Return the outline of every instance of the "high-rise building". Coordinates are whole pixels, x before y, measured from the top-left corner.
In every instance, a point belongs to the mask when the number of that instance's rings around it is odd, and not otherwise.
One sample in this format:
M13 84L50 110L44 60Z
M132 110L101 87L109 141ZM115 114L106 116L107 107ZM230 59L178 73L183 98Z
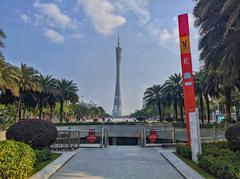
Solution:
M119 34L118 36L118 44L116 48L116 85L115 92L114 103L112 112L112 116L115 117L121 117L122 115L122 109L121 96L120 79L120 72L121 56L122 48L120 47L120 43Z

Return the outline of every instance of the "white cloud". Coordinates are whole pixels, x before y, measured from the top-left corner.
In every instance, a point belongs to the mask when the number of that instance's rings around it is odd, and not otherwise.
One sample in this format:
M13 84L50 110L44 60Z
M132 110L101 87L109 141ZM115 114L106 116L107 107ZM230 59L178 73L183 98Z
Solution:
M78 0L78 4L83 6L84 9L87 16L90 17L96 31L102 34L107 35L111 34L115 29L121 26L126 23L126 19L122 16L118 15L117 16L116 9L113 4L112 4L107 0Z
M173 25L167 28L161 26L159 22L160 21L152 21L148 23L145 27L145 31L151 36L153 40L157 42L160 46L164 47L175 53L179 53L179 34L178 23L178 19L179 18L175 17L172 19L172 23ZM189 14L189 24L190 30L191 40L193 43L197 43L198 37L199 37L198 32L193 26L194 18L192 14ZM192 50L196 51L198 50L194 49Z
M56 31L52 29L48 29L48 28L44 30L44 35L49 38L52 42L59 43L65 42L63 41L65 40L63 35L62 35Z
M144 25L145 24L149 21L151 16L150 12L148 8L150 0L121 0L115 1L117 0L111 0L111 1L115 6L118 10L119 12L124 14L128 12L132 12L138 17L138 21L140 25Z
M58 3L64 2L63 1L63 0L53 0Z
M60 7L55 4L56 3L60 3L63 1L61 0L54 0L55 3L49 3L43 3L39 0L36 0L34 4L33 5L33 9L32 11L28 11L28 13L23 13L19 15L20 19L25 23L27 23L36 27L43 30L43 35L47 37L53 42L58 43L64 42L67 39L74 39L83 37L83 35L79 30L79 28L83 25L75 19L74 19L70 17L59 8ZM29 15L27 14L31 14L31 18Z
M75 34L71 34L70 37L70 38L75 39L79 39L85 36L81 33L73 33Z
M113 31L121 26L126 23L126 19L124 15L130 12L136 15L137 16L139 25L143 25L149 22L151 16L148 8L150 0L96 0L78 0L78 5L82 6L86 14L90 19L96 31L105 35L110 35Z
M42 20L50 26L55 26L63 28L74 28L75 26L72 19L67 15L63 13L57 5L53 3L42 3L38 1L35 3L34 3L33 7L37 9L39 14L42 16Z
M25 23L30 23L31 22L31 18L26 14L20 14L20 19Z

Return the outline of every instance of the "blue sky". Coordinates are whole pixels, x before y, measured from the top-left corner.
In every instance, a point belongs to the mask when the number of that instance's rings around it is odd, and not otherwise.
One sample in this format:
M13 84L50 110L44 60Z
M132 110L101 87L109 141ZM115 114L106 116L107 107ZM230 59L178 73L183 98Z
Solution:
M179 51L177 21L177 15L184 13L189 13L191 36L191 40L194 70L199 68L197 45L198 39L198 31L193 26L193 20L192 13L195 3L191 0L94 0L1 0L0 10L1 14L0 19L0 26L7 35L5 42L6 47L2 50L8 62L18 65L21 63L26 63L34 67L44 74L50 74L56 78L65 78L73 80L78 84L80 90L79 94L85 102L93 101L99 105L101 105L110 113L112 109L113 103L115 83L115 47L117 43L117 33L120 33L120 42L123 49L121 69L121 87L122 93L123 113L127 114L141 108L144 90L148 87L154 84L162 84L171 74L181 72Z

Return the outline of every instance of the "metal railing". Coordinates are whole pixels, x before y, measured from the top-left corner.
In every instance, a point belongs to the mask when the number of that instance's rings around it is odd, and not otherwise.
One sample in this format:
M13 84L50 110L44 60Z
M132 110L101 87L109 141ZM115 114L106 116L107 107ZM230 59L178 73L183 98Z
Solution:
M143 128L143 130L140 135L140 143L143 147L150 146L158 146L171 145L176 143L176 136L175 129L172 127L161 127L159 128ZM151 135L153 136L153 139L150 138L152 138Z
M77 130L73 129L65 130L58 130L58 136L56 140L53 145L50 146L51 149L56 150L72 150L77 148L86 147L104 147L104 141L105 129L103 128L99 129L95 129L83 130L81 129ZM94 137L93 141L89 141L89 132L93 132L95 137Z
M144 146L142 147L149 146L168 146L187 143L187 135L186 128L165 127L164 127L157 127L153 128L143 128L143 129L140 134L139 141L139 145ZM214 142L221 141L225 140L224 133L225 135L225 130L224 128L220 128L212 127L214 128L203 129L205 128L200 129L201 131L201 141L206 143L207 142ZM151 142L149 137L151 131L155 131L153 135L156 135L156 140Z

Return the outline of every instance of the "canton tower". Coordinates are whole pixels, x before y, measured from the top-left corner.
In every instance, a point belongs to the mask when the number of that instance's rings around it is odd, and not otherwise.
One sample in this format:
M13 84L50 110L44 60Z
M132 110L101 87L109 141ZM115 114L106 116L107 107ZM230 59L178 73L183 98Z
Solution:
M121 98L120 81L120 72L121 56L122 49L120 46L119 34L118 37L118 46L116 48L116 85L115 92L114 103L112 113L112 117L121 117L122 115L122 107Z

